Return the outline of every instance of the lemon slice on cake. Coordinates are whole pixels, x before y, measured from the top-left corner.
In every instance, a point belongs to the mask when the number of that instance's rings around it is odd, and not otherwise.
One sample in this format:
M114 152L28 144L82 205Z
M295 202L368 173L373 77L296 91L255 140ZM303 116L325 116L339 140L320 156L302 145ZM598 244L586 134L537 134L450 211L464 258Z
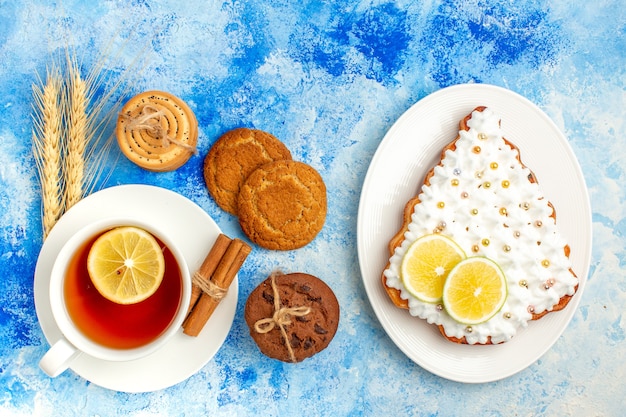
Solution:
M87 267L89 275L95 287L102 296L118 304L132 304L140 302L146 299L156 292L162 281L165 270L165 262L162 250L157 240L148 232L143 229L132 226L123 226L109 230L97 238L90 248L87 261Z
M419 238L410 245L402 260L400 276L404 286L409 293L423 302L435 303L442 300L444 283L450 271L466 257L464 251L450 238L440 234L429 234Z
M508 291L505 276L499 266L493 261L484 257L470 257L458 263L450 272L446 280L443 290L443 304L449 315L457 322L469 325L482 323L488 320L501 310L506 300Z

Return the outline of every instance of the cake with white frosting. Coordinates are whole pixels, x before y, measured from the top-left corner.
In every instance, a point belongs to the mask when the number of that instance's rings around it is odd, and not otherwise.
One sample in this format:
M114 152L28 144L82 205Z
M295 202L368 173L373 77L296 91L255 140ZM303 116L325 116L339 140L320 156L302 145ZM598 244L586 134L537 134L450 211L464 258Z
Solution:
M395 305L408 310L410 314L438 327L444 336L454 342L470 344L496 344L511 340L519 330L548 313L565 307L578 288L578 279L572 270L569 257L570 247L556 228L556 213L552 204L542 194L535 176L522 162L517 147L504 138L499 118L490 108L478 107L461 121L458 137L443 150L440 161L427 175L418 196L409 201L405 208L403 226L389 243L390 259L382 274L382 284ZM406 290L400 277L401 260L411 244L419 238L431 233L440 233L454 240L468 256L484 256L497 263L505 274L508 292L506 300L501 310L486 322L469 326L453 320L442 304L421 301Z

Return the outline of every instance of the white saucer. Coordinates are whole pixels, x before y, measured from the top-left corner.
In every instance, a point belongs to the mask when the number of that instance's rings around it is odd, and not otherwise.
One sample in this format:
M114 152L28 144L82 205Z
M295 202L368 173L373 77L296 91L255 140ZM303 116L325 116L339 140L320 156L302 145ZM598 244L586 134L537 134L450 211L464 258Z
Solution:
M108 188L90 195L71 208L59 221L48 236L40 252L35 271L34 284L34 296L37 315L46 339L52 344L60 338L61 334L53 319L49 299L49 275L56 255L67 239L81 227L97 219L119 214L138 214L147 222L157 224L171 235L172 240L180 246L192 274L198 269L221 231L210 216L193 202L175 192L154 186L140 185L123 185ZM109 362L83 354L72 362L71 369L79 375L95 384L112 390L128 392L147 392L166 388L187 379L205 365L221 347L229 332L235 315L238 295L238 278L236 277L227 293L198 337L189 337L180 331L164 348L142 359L126 362Z
M451 380L476 383L494 381L515 374L538 360L557 340L569 323L577 309L589 269L591 254L592 227L590 201L582 172L568 141L549 117L535 105L520 95L503 88L481 84L465 84L442 89L422 99L404 113L390 129L380 144L372 160L365 179L360 200L357 229L358 252L363 281L368 297L381 324L394 343L413 361L430 372ZM407 201L418 193L425 175L440 159L441 149L456 137L461 119L479 105L491 107L500 117L505 137L519 147L522 160L536 175L543 193L555 206L559 230L569 243L573 268L579 279L579 289L565 310L549 314L540 320L532 322L509 342L494 346L471 346L452 343L443 338L436 327L410 315L392 304L381 284L381 274L389 258L387 244L401 225L403 208Z

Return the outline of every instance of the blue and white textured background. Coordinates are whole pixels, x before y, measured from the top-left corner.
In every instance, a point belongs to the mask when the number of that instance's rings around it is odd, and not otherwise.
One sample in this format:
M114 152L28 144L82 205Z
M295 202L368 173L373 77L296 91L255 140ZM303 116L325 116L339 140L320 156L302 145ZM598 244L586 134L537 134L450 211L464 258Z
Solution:
M582 2L532 0L498 1L431 0L289 1L110 0L16 1L0 0L0 212L0 414L4 416L309 415L448 415L523 416L538 415L621 416L626 395L626 320L622 314L626 306L626 150L625 121L626 13L621 0ZM33 271L42 242L39 189L31 149L31 85L53 57L72 46L86 68L95 68L109 42L122 38L126 51L104 67L103 73L117 76L142 52L149 63L130 84L133 93L153 88L169 91L185 99L195 111L200 123L199 155L175 173L156 174L143 171L122 158L106 185L144 183L170 188L198 203L230 236L242 236L235 218L220 211L205 190L201 174L202 157L221 133L236 126L251 126L270 131L286 143L295 157L317 168L328 183L329 209L326 226L314 243L298 251L283 253L255 250L241 273L238 313L227 341L212 361L187 381L163 391L143 394L124 394L103 389L69 372L55 379L46 378L36 364L48 346L36 319L33 297ZM361 185L375 149L396 118L420 98L443 87L468 81L500 85L523 95L543 108L563 130L581 163L592 199L594 251L586 290L572 322L555 346L540 361L511 378L489 384L467 385L440 379L412 363L393 345L377 322L362 286L356 251L356 218ZM287 270L303 270L324 278L334 289L343 308L339 332L327 350L300 365L287 365L262 357L251 340L241 314L247 294L277 265Z

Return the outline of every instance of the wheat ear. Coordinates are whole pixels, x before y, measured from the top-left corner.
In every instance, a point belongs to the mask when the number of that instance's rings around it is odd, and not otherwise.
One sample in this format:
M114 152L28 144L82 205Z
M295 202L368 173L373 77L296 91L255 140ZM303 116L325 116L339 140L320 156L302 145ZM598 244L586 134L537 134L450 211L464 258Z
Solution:
M62 200L63 190L61 172L62 159L61 154L61 137L62 115L59 98L62 84L60 73L57 69L48 71L45 86L40 80L39 85L33 85L34 107L34 127L32 136L33 144L33 152L37 167L41 189L42 201L42 224L44 239L48 234L62 214L63 209Z
M42 201L42 219L44 239L61 216L70 208L84 197L93 191L104 172L109 152L115 141L114 133L108 133L113 129L122 100L128 91L123 91L119 98L111 100L119 90L130 90L130 87L121 88L123 81L128 81L129 75L135 72L129 68L123 72L122 77L111 86L106 85L104 75L104 62L102 61L85 78L81 78L80 67L73 50L68 46L65 52L67 65L60 65L55 62L52 71L48 71L45 85L38 76L38 84L33 84L33 153L41 185ZM105 90L103 97L94 97L95 91ZM116 50L121 56L121 50L110 44L108 51ZM111 109L105 109L110 100L114 101ZM139 55L131 67L135 67L140 60Z
M82 199L85 179L85 152L88 140L87 133L88 118L87 113L88 100L86 83L81 77L78 67L72 63L69 69L65 96L66 122L66 143L64 171L65 187L65 211Z

